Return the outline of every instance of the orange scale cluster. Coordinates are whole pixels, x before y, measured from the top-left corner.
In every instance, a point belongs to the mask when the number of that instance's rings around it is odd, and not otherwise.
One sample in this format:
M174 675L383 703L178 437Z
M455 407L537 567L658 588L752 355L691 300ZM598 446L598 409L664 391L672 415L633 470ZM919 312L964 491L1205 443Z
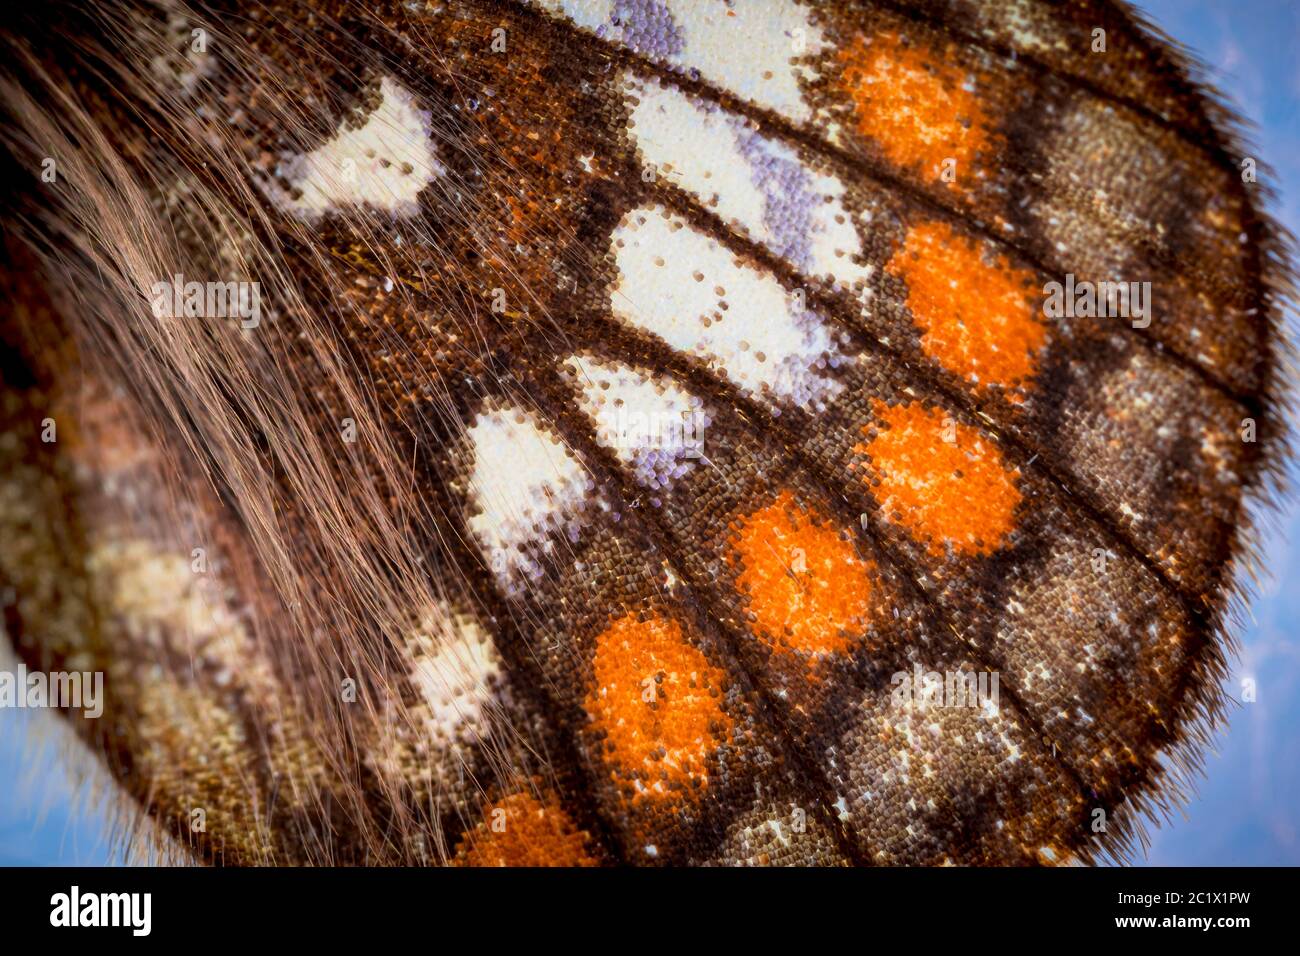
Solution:
M465 834L454 860L456 865L474 867L523 867L596 866L599 861L589 852L589 834L580 830L560 805L557 797L547 790L539 797L526 790L511 794L491 806L474 830Z
M1039 356L1047 338L1047 329L1037 314L1033 273L1014 267L1005 255L986 262L977 243L957 233L948 223L924 221L911 227L901 248L896 251L886 267L889 273L906 281L908 288L907 306L922 333L922 349L950 371L984 387L1026 387L1037 370Z
M678 621L656 616L644 620L629 614L612 623L597 637L594 661L594 685L586 700L586 707L609 760L639 781L633 799L668 799L708 784L708 760L719 744L728 739L733 723L721 704L727 676L686 640Z
M747 597L757 632L779 651L797 651L821 655L842 652L858 639L869 623L872 588L870 565L859 559L846 534L829 522L799 509L790 490L782 491L772 503L745 516L739 523L728 557L732 566L739 569L735 584Z
M987 554L998 548L1015 527L1017 509L1022 497L1017 487L1018 469L1007 468L1000 451L983 437L977 429L954 422L942 409L928 410L916 403L891 407L876 400L873 413L884 428L874 433L870 425L863 429L870 440L854 449L868 458L875 493L885 513L895 518L915 536L925 541L930 552L943 557L948 547L963 555Z
M937 62L893 32L882 32L869 39L859 37L837 54L843 65L839 82L854 104L860 134L876 144L886 158L901 169L916 171L959 190L963 179L969 177L975 159L990 145L985 116L975 93L966 89L967 72L954 64ZM955 177L950 180L941 177L946 159L956 160Z

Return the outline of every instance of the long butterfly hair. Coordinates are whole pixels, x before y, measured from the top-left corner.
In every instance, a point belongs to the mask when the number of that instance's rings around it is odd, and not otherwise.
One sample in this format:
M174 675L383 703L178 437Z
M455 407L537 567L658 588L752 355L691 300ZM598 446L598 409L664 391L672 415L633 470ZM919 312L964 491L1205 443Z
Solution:
M124 829L134 850L215 863L1040 863L1125 857L1142 838L1142 815L1178 802L1224 709L1234 605L1251 571L1251 508L1274 500L1286 453L1289 237L1265 215L1267 183L1244 179L1238 122L1200 83L1192 60L1130 10L1103 3L583 3L100 0L4 13L0 151L7 179L0 445L0 584L13 590L3 621L20 659L44 671L103 672L108 694L100 720L68 719L124 797ZM1027 287L1069 273L1152 278L1173 320L1090 330L1016 318ZM675 400L704 434L703 456L610 449L590 417L609 390ZM1001 673L1002 715L891 713L891 676L916 670ZM974 457L954 466L976 495L913 500L885 463L911 461L932 422ZM689 163L721 142L781 182L808 184L817 202L747 211L721 163L701 186ZM651 319L657 294L635 270L676 269L663 300L717 299L707 357ZM172 278L256 285L256 311L210 319L188 316ZM750 19L754 44L691 59L709 8ZM532 513L515 515L510 454L554 457ZM765 571L763 549L794 541L790 581L835 575L822 605ZM944 91L934 118L885 109L876 81ZM974 345L934 316L1004 314L1008 347ZM763 354L768 312L790 298L791 361ZM701 138L662 160L654 122L687 116ZM796 80L762 73L773 32ZM929 129L937 170L904 154ZM790 222L830 237L824 257ZM1099 27L1110 43L1108 67L1089 48ZM630 691L655 717L613 700ZM697 502L672 497L689 480Z

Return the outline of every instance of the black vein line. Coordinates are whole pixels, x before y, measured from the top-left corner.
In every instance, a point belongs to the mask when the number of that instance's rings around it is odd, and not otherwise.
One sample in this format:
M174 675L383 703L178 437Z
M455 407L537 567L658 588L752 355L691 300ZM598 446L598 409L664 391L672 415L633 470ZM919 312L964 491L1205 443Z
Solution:
M959 660L966 659L990 669L983 651L946 619L941 605L920 582L920 572L913 561L875 533L863 530L874 551L890 563L912 592L909 596L924 611L932 632L938 637L950 636L947 647ZM790 430L776 427L783 441L786 461L835 512L839 521L851 527L861 527L856 515L847 516L848 505L841 494L833 492L823 468L809 459ZM777 708L773 713L784 714L763 688L763 683L748 668L736 645L747 636L735 633L721 623L727 616L719 612L719 603L711 587L691 584L691 593L707 595L700 603L709 610L719 629L726 637L729 652L767 707ZM610 455L583 432L580 436L584 453L593 454L600 463L600 480L616 482L623 496L640 497L634 484ZM760 405L748 409L743 406L754 403L737 401L732 383L725 382L722 389L725 397L733 400L721 404L735 410L737 425L747 432L759 427L755 420L776 420ZM655 509L639 509L643 525L652 531L651 537L666 555L675 555L679 550ZM1033 739L1042 742L1055 742L1033 713L1011 688L1010 701ZM693 366L690 385L693 391L706 395L717 395L719 380L690 357L685 358ZM1085 801L1091 789L1072 762L1056 761ZM810 779L835 792L818 767L799 760L801 767ZM690 582L694 576L683 572L678 576ZM792 736L787 725L780 729L785 736ZM653 339L662 349L673 350ZM555 375L561 389L565 384ZM1040 755L1048 760L1045 748ZM1078 846L1088 842L1084 836ZM1118 794L1116 802L1124 798Z
M1189 132L1185 126L1176 124L1136 100L1106 89L1082 75L1059 70L1029 54L959 29L950 21L935 17L920 8L909 8L892 0L867 0L878 9L930 28L956 42L1019 64L1024 63L1061 82L1066 89L1076 93L1082 91L1105 103L1127 109L1141 119L1170 134L1195 150L1214 167L1221 170L1234 168L1235 160L1228 156L1212 124L1204 119L1204 104L1196 103L1202 117L1202 136L1198 138ZM1158 266L1169 278L1177 278L1183 271L1177 259L1162 248L1143 245L1149 263ZM1215 304L1246 308L1251 304L1237 301L1243 293L1234 283L1221 281L1216 277L1209 282L1216 294ZM1003 157L1003 168L1032 177L1035 172L1013 158ZM1246 195L1237 188L1232 176L1224 178L1236 191L1235 197L1248 209L1254 210ZM1126 21L1124 25L1130 37L1137 40L1139 32L1137 25ZM1213 146L1204 142L1203 135L1212 135L1217 138ZM1073 210L1087 214L1086 207L1074 203ZM1122 16L1122 11L1111 9L1110 16Z
M805 795L834 836L842 854L856 865L873 865L870 854L845 831L843 822L826 808L833 806L834 789L817 764L808 758L799 746L788 720L787 712L765 689L762 681L747 667L739 646L744 637L722 623L726 618L711 588L701 585L676 556L679 550L659 520L646 508L631 508L630 502L641 497L635 485L612 454L593 439L590 420L583 416L587 427L579 428L560 410L572 403L574 396L571 388L554 368L545 368L536 374L534 394L544 405L549 423L556 428L568 446L578 451L585 466L606 490L613 492L625 521L635 521L635 530L652 541L662 554L672 556L674 570L698 606L706 609L734 669L743 676L760 706L755 711L755 717L764 721L771 739L779 748L784 765L798 768L805 784L813 784L813 792Z
M757 400L748 398L738 387L709 371L692 356L683 355L652 336L634 335L639 345L646 346L655 353L656 366L686 384L690 390L703 395L717 395L721 390L724 406L735 410L737 423L754 429L761 420L782 435L786 458L835 512L840 522L853 527L862 527L843 495L833 490L833 483L821 463L810 457L798 443L798 428L786 423L787 413L774 417ZM933 633L941 638L946 634L952 638L947 647L951 652L988 668L987 652L966 636L944 615L944 607L921 582L923 575L916 562L883 537L864 528L863 532L877 552L893 565L900 578L912 589L911 597L927 614ZM1013 687L1008 688L1010 700L1033 739L1049 745L1060 743L1059 754L1071 754L1070 746L1049 733ZM1069 777L1086 803L1089 795L1095 792L1074 762L1058 757L1055 762ZM1096 801L1110 811L1125 800L1125 793L1117 791L1112 794L1097 794ZM615 319L607 319L625 335L631 330ZM1089 845L1085 834L1079 838L1076 847ZM668 554L677 551L670 543Z
M1207 144L1196 134L1138 100L1103 86L1085 75L1058 68L1024 48L998 42L986 36L961 29L948 20L937 18L924 9L908 7L893 0L868 0L871 6L917 23L923 24L957 42L1020 65L1025 64L1045 75L1059 80L1066 88L1087 93L1102 102L1123 108L1178 138L1218 165L1229 159L1219 143ZM1142 30L1118 9L1112 8L1108 14L1123 18L1130 40L1152 53L1151 46ZM1213 130L1213 125L1203 120L1203 131ZM1179 82L1189 85L1186 80L1179 78ZM1201 112L1192 108L1191 113ZM1162 61L1163 66L1172 66Z
M577 740L572 721L564 716L567 709L550 690L551 682L534 658L534 645L518 622L514 609L487 578L480 561L468 550L472 535L461 525L460 510L448 507L444 512L457 526L458 538L443 540L427 558L452 559L461 572L461 581L476 617L493 635L511 677L510 690L531 704L535 713L551 731L558 761L543 761L546 770L554 774L555 766L569 768L579 784L564 795L568 803L577 805L580 824L585 824L607 860L621 866L631 865L624 852L623 829L603 811L595 797L597 786L594 769ZM425 458L423 467L439 488L452 489L438 467Z
M1195 599L1171 579L1162 567L1125 532L1112 528L1103 506L1096 503L1090 492L1076 486L1075 476L1063 477L1051 463L1052 455L1014 434L1010 427L999 422L963 391L945 384L939 377L908 361L909 357L865 334L858 323L845 319L843 310L835 300L824 295L794 269L761 246L729 229L714 215L693 202L683 203L667 189L658 193L677 212L706 234L723 234L733 251L757 261L786 287L805 289L809 302L830 315L861 349L886 355L899 376L912 385L919 385L962 411L972 420L980 423L1003 447L1016 449L1022 463L1038 458L1043 464L1043 470L1068 504L1077 504L1114 539L1114 543L1137 560L1192 613L1201 614L1200 608ZM781 419L774 419L779 428Z
M629 70L651 75L662 82L752 121L764 132L821 156L868 179L884 190L896 190L931 213L949 221L955 221L999 248L1010 252L1043 276L1055 276L1069 270L1052 267L1021 242L1013 241L999 234L964 210L946 205L916 186L865 158L832 144L771 110L742 100L731 93L702 80L682 74L624 47L606 43L602 47L609 60ZM1259 415L1259 396L1243 392L1147 329L1135 329L1124 322L1117 326L1153 352L1186 367L1213 388ZM542 29L557 31L595 43L601 42L591 34L567 22L524 7L528 15L536 19Z

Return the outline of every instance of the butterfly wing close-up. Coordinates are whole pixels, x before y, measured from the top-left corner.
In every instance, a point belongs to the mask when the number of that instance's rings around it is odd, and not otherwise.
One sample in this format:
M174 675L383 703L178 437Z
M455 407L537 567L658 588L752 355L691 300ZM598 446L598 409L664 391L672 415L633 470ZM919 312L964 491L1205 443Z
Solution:
M434 0L423 2L96 0L0 14L5 313L0 321L0 602L16 669L103 686L96 708L62 707L78 751L110 774L123 838L153 860L220 864L687 865L1034 865L1124 861L1140 853L1149 819L1181 804L1231 703L1223 687L1252 564L1253 524L1276 496L1287 453L1289 238L1270 219L1237 123L1182 51L1131 8L1100 0Z

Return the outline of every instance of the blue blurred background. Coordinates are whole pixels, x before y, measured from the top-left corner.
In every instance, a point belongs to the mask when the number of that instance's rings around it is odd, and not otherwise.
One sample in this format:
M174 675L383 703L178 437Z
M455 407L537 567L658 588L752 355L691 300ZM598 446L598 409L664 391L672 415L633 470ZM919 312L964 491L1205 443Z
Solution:
M1242 677L1257 681L1257 702L1237 706L1206 762L1206 775L1198 781L1198 794L1168 822L1152 820L1152 841L1142 862L1152 865L1300 865L1300 646L1293 621L1300 612L1300 515L1292 508L1262 538L1265 570L1260 597L1252 604L1253 617L1242 635L1242 655L1229 682L1228 692L1239 700ZM1272 174L1259 177L1277 190L1273 212L1293 233L1300 233L1300 5L1293 0L1152 0L1140 4L1164 30L1193 50L1212 68L1216 82L1243 116L1253 123L1254 154L1272 166ZM36 721L50 719L46 713L34 718L27 711L4 710L0 712L0 865L106 864L120 861L109 845L107 812L77 797L47 732L37 732Z

